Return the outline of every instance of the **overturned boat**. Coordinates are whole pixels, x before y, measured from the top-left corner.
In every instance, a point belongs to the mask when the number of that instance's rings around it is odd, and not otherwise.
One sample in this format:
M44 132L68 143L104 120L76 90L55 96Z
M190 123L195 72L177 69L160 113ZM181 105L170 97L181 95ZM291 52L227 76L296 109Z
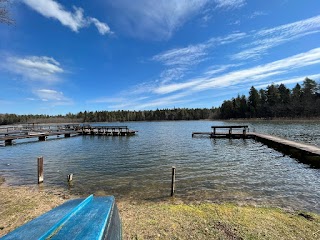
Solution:
M2 240L17 239L98 239L108 239L113 240L122 239L122 232L120 216L113 196L101 197L95 197L91 195L85 199L78 199L70 200L46 213L20 227L4 236Z

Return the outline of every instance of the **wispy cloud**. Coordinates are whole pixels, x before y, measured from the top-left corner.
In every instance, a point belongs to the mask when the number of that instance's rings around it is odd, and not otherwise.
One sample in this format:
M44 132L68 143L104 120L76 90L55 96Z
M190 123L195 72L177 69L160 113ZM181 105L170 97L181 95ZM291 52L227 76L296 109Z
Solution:
M154 92L160 94L165 94L181 90L188 88L190 88L202 83L203 82L203 78L199 78L201 79L192 79L192 81L191 81L180 83L165 85L160 86L154 89Z
M199 17L202 21L206 22L215 16L216 11L229 11L241 8L246 4L246 0L169 0L171 1L163 0L137 0L133 1L129 0L107 0L106 3L108 8L113 8L113 18L121 30L130 35L139 38L157 40L169 40L175 31L176 31L188 21L193 18Z
M216 8L231 10L229 9L235 9L243 7L245 4L246 6L246 1L244 0L214 0L214 1L216 4Z
M224 72L229 69L231 68L235 68L236 67L241 66L241 64L228 64L224 65L217 65L209 67L207 71L206 70L204 74L207 75L213 76L220 73Z
M212 97L216 97L238 92L247 89L251 86L263 87L273 82L288 84L303 81L304 76L298 76L288 79L287 74L291 74L304 67L320 64L320 47L309 51L279 60L249 68L243 68L238 70L234 70L226 73L226 70L241 66L236 64L216 66L211 70L207 71L196 77L179 83L165 84L158 86L153 86L147 95L145 91L142 97L128 94L119 101L107 106L112 109L126 109L137 110L155 108L163 108L192 103L193 104L205 97L208 98L207 94L204 95L200 92L209 91L215 91ZM309 75L310 78L316 79L320 78L320 74ZM227 88L229 91L222 91Z
M191 45L190 46L182 48L172 49L159 54L154 56L151 60L157 61L167 66L180 65L186 65L197 64L203 61L205 56L208 54L205 50L211 45L207 43L203 44Z
M316 48L307 52L295 55L287 58L251 68L240 70L233 71L223 75L213 77L207 76L195 78L182 83L171 84L165 85L159 87L154 90L156 93L165 94L183 90L186 89L196 92L217 88L226 87L237 84L247 82L258 81L266 78L271 76L278 75L303 67L318 64L320 63L320 48Z
M88 22L90 22L94 24L98 30L101 35L104 35L108 33L112 33L108 25L104 23L99 21L98 19L94 18L89 18Z
M126 109L137 110L148 109L156 107L172 107L176 104L188 102L192 102L194 100L188 99L182 99L188 95L187 93L181 93L179 94L175 94L171 96L156 98L149 99L150 98L145 98L143 97L132 100L126 99L126 101L109 106L110 108L115 109ZM149 100L147 102L146 99L148 99Z
M320 79L320 74L313 74L315 75L301 76L296 76L292 78L288 79L285 79L273 81L268 81L254 87L258 89L265 88L269 85L272 84L278 85L283 84L288 85L286 84L300 83L304 81L305 77L307 77L311 79L316 80L316 81Z
M61 67L60 63L53 58L45 56L35 56L19 57L15 57L11 56L4 60L4 63L0 66L14 73L22 76L28 79L44 81L48 82L58 80L58 75L64 72L63 68Z
M211 38L205 42L180 48L171 49L160 53L152 57L151 60L158 62L169 68L165 69L160 75L160 83L166 83L173 80L178 80L185 76L185 75L190 69L195 67L202 62L206 61L209 57L208 56L212 48L232 43L245 37L247 35L244 33L233 33L226 36L221 37L217 37ZM211 52L210 58L214 57Z
M247 17L250 19L254 19L260 16L264 16L268 14L267 13L262 11L256 11L254 12L250 15Z
M116 13L114 18L125 32L130 35L136 37L146 39L160 40L169 39L175 31L193 16L200 14L202 9L211 2L208 0L173 0L169 1L165 0L137 0L133 1L129 0L118 0L116 1L110 0L106 3L113 8Z
M185 67L179 66L175 67L174 67L163 70L160 75L160 82L163 84L173 81L173 80L176 81L183 78L188 71L189 70Z
M72 31L77 32L82 28L87 27L91 24L94 24L97 28L100 34L105 35L103 34L111 33L109 26L105 23L101 22L97 19L92 17L84 17L84 9L77 7L73 7L74 12L67 11L62 5L57 2L53 0L21 0L28 6L47 18L52 18L57 20L63 25L69 27Z
M38 90L34 90L33 93L39 99L44 102L48 102L49 104L57 106L58 105L70 105L73 103L72 100L64 96L63 92L55 91L57 90L47 89L36 89ZM34 100L33 97L32 99Z
M157 61L167 66L180 65L194 65L206 60L206 56L209 54L208 49L218 46L229 44L245 37L247 35L244 33L234 33L221 37L214 37L202 43L186 46L188 47L177 48L165 51L156 55L152 57L152 60Z
M253 58L258 58L266 54L269 49L293 40L303 37L307 35L318 33L320 32L320 15L315 17L283 25L276 27L253 32L249 37L251 37L251 43L244 45L246 49L235 54L231 56L231 59L236 60L245 60Z

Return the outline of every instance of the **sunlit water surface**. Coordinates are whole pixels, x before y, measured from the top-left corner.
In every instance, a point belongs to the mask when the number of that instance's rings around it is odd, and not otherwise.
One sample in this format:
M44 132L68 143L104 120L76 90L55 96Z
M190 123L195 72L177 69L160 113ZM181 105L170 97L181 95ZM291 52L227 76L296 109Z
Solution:
M212 125L225 125L234 123L206 121L179 121L175 122L141 122L111 123L111 125L128 125L130 129L139 130L137 136L127 137L93 136L81 136L69 138L62 138L51 137L47 142L29 141L19 141L13 146L0 147L0 175L4 176L8 185L28 185L35 184L37 180L37 156L44 156L45 177L43 187L48 188L64 188L72 194L87 195L92 193L114 195L118 198L155 201L168 198L170 194L171 174L171 167L176 165L176 196L184 201L211 201L218 202L223 201L275 206L313 211L320 213L320 170L311 168L259 142L253 140L233 139L213 139L202 137L191 138L192 131L209 132ZM320 146L320 123L297 123L265 122L237 122L236 124L248 124L251 131L273 134L293 140ZM66 178L69 173L74 173L74 179L71 186L67 183ZM105 123L101 123L97 125L110 125Z

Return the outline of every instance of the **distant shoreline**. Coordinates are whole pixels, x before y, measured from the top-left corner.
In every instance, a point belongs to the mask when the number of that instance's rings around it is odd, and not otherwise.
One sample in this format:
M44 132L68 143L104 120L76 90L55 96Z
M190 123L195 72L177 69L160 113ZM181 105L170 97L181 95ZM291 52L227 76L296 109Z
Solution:
M86 124L107 123L117 123L148 122L165 122L196 121L210 121L237 122L277 122L281 121L286 122L320 122L320 117L314 117L312 118L245 118L223 119L210 119L188 120L154 120L132 121L117 121L95 122L54 122L50 123L46 122L38 122L35 124L46 125L59 125ZM33 124L31 123L14 123L16 124L0 125L0 129L1 128L26 124Z

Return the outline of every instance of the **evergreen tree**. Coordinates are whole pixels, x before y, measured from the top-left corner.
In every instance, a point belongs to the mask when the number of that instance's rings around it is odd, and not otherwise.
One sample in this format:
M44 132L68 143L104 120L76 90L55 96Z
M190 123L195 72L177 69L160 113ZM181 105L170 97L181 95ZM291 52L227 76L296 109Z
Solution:
M260 100L260 96L257 90L256 90L253 85L250 89L249 94L248 100L248 104L250 115L250 117L256 117L257 115L257 110Z

